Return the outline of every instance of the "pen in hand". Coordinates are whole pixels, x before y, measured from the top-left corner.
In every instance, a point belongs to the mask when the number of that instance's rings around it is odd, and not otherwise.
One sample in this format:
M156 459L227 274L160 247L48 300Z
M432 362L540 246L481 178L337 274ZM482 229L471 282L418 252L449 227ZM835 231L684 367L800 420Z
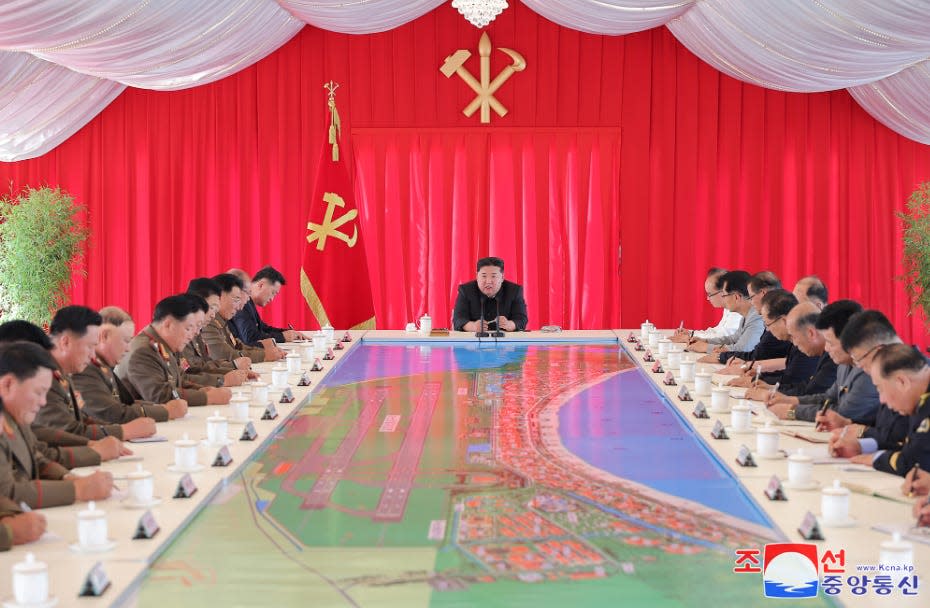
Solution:
M818 413L818 416L823 417L826 413L829 408L830 400L828 397L824 401ZM820 431L825 430L825 425L819 422L815 430Z
M915 462L915 463L912 469L912 474L909 489L907 494L908 498L912 498L914 495L913 489L920 469L919 462Z
M837 439L837 440L834 444L834 448L831 454L833 457L837 457L837 451L835 446L840 443L841 443L850 425L845 425L842 429L840 434Z

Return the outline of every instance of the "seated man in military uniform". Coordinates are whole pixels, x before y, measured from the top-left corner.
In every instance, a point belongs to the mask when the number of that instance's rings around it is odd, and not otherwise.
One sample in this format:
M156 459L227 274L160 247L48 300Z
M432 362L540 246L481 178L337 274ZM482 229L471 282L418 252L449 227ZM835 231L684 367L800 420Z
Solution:
M53 371L59 366L48 352L35 344L24 342L0 343L0 450L0 494L18 503L22 502L33 508L67 505L77 501L99 500L109 497L113 488L112 474L98 471L86 477L73 477L65 467L48 459L38 447L30 426L45 403L45 397L54 380Z
M203 337L212 358L226 360L247 357L254 363L279 360L284 357L284 352L275 346L271 339L261 341L259 346L248 346L233 335L230 321L240 307L243 296L241 279L231 274L221 274L212 278L221 288L218 311L215 317L203 330Z

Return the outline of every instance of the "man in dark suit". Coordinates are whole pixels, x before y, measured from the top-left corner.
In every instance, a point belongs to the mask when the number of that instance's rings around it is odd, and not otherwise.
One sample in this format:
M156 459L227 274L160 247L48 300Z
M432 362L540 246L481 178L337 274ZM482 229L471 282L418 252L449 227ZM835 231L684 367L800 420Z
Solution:
M504 261L496 257L487 257L477 261L477 279L459 286L453 314L453 326L456 331L485 331L496 327L504 331L524 331L528 320L522 286L504 280ZM482 320L482 309L484 313Z
M252 279L249 291L249 296L246 300L244 305L231 320L231 324L235 327L235 332L244 344L255 346L260 346L260 340L271 338L277 342L295 341L302 338L295 330L274 327L269 325L262 320L257 310L257 306L266 306L275 298L282 286L286 284L285 277L277 270L269 265L258 271Z

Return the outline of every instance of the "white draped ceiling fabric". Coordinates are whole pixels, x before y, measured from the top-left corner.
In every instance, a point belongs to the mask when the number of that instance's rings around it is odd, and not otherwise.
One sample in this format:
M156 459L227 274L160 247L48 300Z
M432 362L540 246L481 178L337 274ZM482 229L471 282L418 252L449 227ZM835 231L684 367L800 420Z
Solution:
M255 63L291 39L306 24L333 31L358 34L386 31L409 22L442 5L443 0L62 0L5 0L0 7L0 160L12 161L40 156L64 141L106 107L127 86L158 90L177 90L215 81ZM915 141L930 143L930 0L884 0L877 2L834 0L522 0L529 8L565 27L596 34L621 35L664 25L699 58L730 76L768 88L800 92L812 92L846 88L865 110L890 128Z

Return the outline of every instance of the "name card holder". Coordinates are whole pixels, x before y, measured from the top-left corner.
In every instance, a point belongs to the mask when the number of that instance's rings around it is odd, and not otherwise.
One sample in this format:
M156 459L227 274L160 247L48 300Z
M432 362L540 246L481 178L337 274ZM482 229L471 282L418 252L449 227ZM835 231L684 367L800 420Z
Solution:
M180 479L176 490L173 497L176 498L190 498L198 489L190 474L184 474Z
M693 400L688 389L686 385L681 385L680 389L678 393L678 400L685 402L691 401Z
M341 342L337 342L333 348L335 349L333 350L344 350L344 348L345 348Z
M664 370L661 364L661 362L657 361L656 361L652 367L651 369L652 373L659 374L665 373L664 372Z
M254 441L258 435L253 423L250 421L244 426L243 431L239 439L241 441Z
M352 339L353 340L349 331L346 331L342 339L342 342L347 343L352 342Z
M671 370L669 370L663 380L663 384L669 386L673 386L677 385L674 375Z
M335 355L332 348L328 348L326 353L324 354L323 359L326 360L333 360L335 359Z
M808 510L798 529L799 534L806 540L824 540L824 537L814 514L809 511Z
M655 360L654 356L651 350L651 349L646 348L643 357L643 361L646 362L654 362Z
M81 587L79 594L80 597L100 597L110 587L111 582L103 567L102 562L97 561L87 574Z
M278 403L282 403L286 404L294 402L294 397L293 392L291 387L287 387L282 391L282 395Z
M632 343L637 342L637 338L635 336L633 332L630 332L627 338L627 342Z
M309 376L305 370L301 375L299 380L297 386L303 387L310 386L311 382Z
M318 372L323 370L323 367L322 362L320 358L315 358L313 363L310 369L311 372Z
M757 465L754 460L751 452L749 448L745 445L741 445L739 449L738 453L736 457L736 462L740 465L744 467L756 467Z
M703 402L699 400L696 404L692 413L695 418L704 419L709 419L709 415Z
M768 499L774 501L787 501L787 497L780 480L777 475L773 475L770 480L764 492Z
M646 350L645 346L639 341L636 341L634 348L635 351L644 351Z
M155 519L151 511L147 510L141 517L137 525L133 539L151 539L159 532L160 528Z
M261 417L261 420L273 420L277 418L278 414L275 405L273 401L269 401L266 406L264 411Z
M721 440L728 440L729 438L725 430L723 423L718 419L715 423L711 431L711 435L714 439Z
M229 465L233 460L231 455L227 446L222 446L219 450L211 466L216 467L225 467Z

